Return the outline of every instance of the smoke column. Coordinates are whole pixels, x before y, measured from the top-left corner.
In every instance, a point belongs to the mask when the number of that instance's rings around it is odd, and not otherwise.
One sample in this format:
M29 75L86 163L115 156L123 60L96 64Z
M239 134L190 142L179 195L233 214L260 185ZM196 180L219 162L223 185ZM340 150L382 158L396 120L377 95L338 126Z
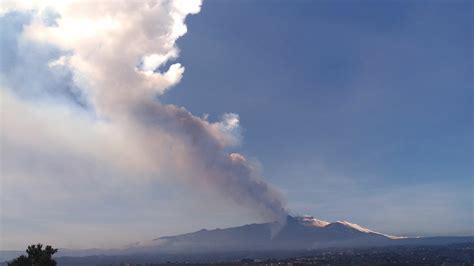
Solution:
M175 41L186 33L185 17L190 14L197 14L202 6L200 0L152 1L67 1L51 1L25 2L19 1L2 3L3 12L15 10L33 12L33 18L23 29L22 37L27 41L55 46L64 53L48 63L50 70L66 69L72 73L73 81L79 90L78 94L97 117L96 123L105 142L112 142L113 135L120 134L122 143L111 143L108 147L117 153L102 154L96 156L107 156L106 160L115 161L117 154L130 153L130 159L118 161L121 166L141 173L158 174L162 172L172 172L181 179L188 183L213 189L224 197L228 197L241 206L251 209L266 220L279 220L286 216L284 202L281 194L263 179L256 164L242 155L229 151L241 141L238 115L232 113L224 114L221 121L213 122L193 115L183 107L161 103L156 99L179 82L184 72L184 66L174 61L180 56Z

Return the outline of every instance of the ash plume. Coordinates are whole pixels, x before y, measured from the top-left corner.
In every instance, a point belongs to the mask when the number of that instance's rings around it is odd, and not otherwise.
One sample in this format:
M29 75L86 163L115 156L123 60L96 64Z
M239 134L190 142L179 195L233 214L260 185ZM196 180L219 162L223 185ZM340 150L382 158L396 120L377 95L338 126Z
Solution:
M285 205L282 195L262 177L257 164L238 153L231 152L232 148L239 145L241 138L238 114L225 113L220 121L214 122L193 115L183 107L161 103L156 98L180 82L185 67L175 61L180 53L175 41L186 33L185 17L190 14L197 14L201 7L201 1L180 0L172 1L50 1L28 2L18 1L5 3L1 12L16 10L32 12L34 18L23 28L22 37L27 42L45 44L56 47L63 52L47 64L51 71L69 71L74 84L94 115L94 119L71 119L74 115L57 117L43 122L43 127L58 128L61 123L74 126L88 132L61 130L75 136L70 138L61 138L57 141L79 152L83 152L131 175L164 176L168 173L193 187L209 188L230 199L239 205L252 210L266 220L281 220L286 216ZM17 99L11 91L17 81L2 82L2 95L9 99L6 104L13 109L26 110L31 103ZM8 124L2 128L4 139L22 141L16 132L25 129L19 121ZM42 132L45 138L54 139L59 133L53 130ZM43 108L44 117L58 114L53 108ZM6 115L7 121L13 121L16 117ZM170 64L164 71L159 70Z

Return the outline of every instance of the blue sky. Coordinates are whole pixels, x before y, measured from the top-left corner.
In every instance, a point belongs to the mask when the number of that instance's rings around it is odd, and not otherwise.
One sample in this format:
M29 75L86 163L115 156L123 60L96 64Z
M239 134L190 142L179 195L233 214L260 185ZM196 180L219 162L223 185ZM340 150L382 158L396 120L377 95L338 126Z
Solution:
M205 1L199 10L200 1L189 1L189 5L159 4L159 8L152 8L139 2L130 5L85 5L69 8L62 6L13 6L1 15L1 47L0 90L2 101L1 145L2 165L0 227L2 235L1 249L22 249L32 241L73 248L118 247L137 241L207 228L234 226L271 219L282 205L293 215L308 214L327 221L347 220L384 233L409 236L456 235L474 235L473 207L472 4L467 1L410 2L406 1L248 1Z
M177 42L182 51L180 59L187 68L186 74L176 88L164 95L163 100L185 106L195 114L208 113L214 118L226 110L240 114L244 132L243 152L262 161L266 178L287 192L289 205L298 213L306 213L330 219L351 219L364 224L373 223L373 208L378 212L393 205L406 226L413 217L421 214L440 219L445 215L458 225L458 229L426 229L420 226L407 228L408 233L440 234L439 230L451 230L472 234L473 215L472 122L472 60L471 5L464 1L421 3L415 4L402 1L349 3L345 1L333 3L322 1L269 2L245 1L237 4L226 1L205 1L201 13L188 19L189 33ZM386 195L401 192L407 195L385 199ZM361 201L362 208L352 206L354 201ZM376 207L378 199L389 201ZM396 233L405 233L401 225Z

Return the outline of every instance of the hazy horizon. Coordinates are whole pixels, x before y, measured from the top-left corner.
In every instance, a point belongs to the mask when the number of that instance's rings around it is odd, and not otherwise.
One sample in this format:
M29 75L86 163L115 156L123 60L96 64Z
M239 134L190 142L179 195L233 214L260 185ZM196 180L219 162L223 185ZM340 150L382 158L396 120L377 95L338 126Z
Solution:
M207 1L59 1L4 1L0 6L0 153L0 241L0 250L24 250L27 245L40 242L62 248L116 248L162 236L278 220L285 215L310 215L325 221L345 220L385 234L404 236L474 236L473 130L472 79L472 3L468 1L394 1L381 3L370 1Z

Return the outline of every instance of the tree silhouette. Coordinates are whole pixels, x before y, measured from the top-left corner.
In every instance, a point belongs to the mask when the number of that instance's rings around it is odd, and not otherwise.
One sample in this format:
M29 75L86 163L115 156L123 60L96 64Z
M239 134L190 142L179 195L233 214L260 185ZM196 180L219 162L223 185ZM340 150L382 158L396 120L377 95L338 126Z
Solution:
M14 260L7 265L11 266L56 266L56 261L52 259L52 255L58 251L47 244L44 250L42 244L35 245L29 245L26 251L28 256L22 255Z

